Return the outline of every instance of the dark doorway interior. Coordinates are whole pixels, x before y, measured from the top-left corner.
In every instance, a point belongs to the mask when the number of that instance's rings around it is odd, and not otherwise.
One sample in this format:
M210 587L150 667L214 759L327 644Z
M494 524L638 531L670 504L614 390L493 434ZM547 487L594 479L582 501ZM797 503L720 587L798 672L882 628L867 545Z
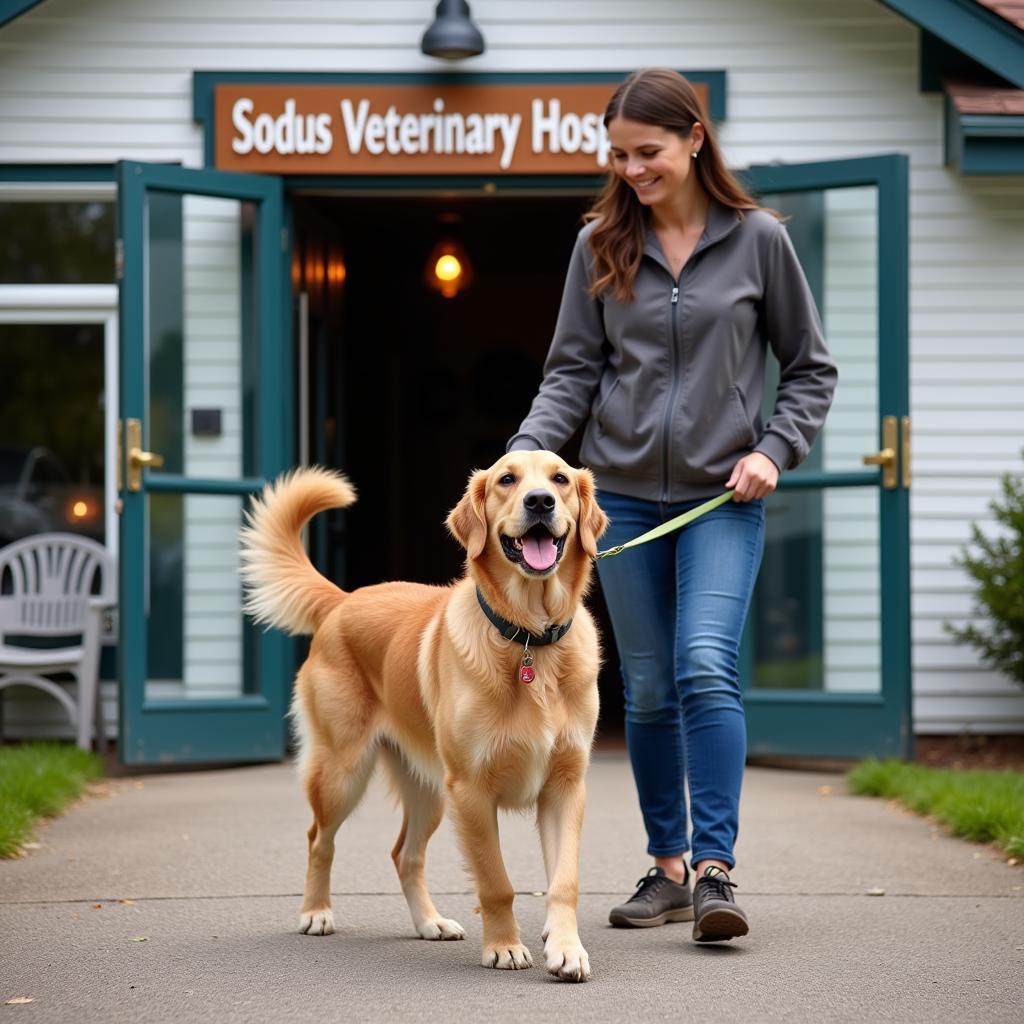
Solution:
M313 555L323 571L348 589L396 578L444 584L461 574L463 554L444 528L444 519L463 492L469 472L497 460L526 412L538 385L557 314L567 265L587 197L478 196L423 196L296 197L296 279L310 295L310 459L345 470L359 490L359 502L346 513L330 513L312 528ZM600 682L602 701L600 737L611 742L622 736L621 684L607 614L596 582L589 600L605 639L606 662ZM472 278L466 290L449 299L428 285L427 260L440 239L455 239L468 255ZM578 465L578 437L561 454ZM340 259L345 265L344 283L338 282Z

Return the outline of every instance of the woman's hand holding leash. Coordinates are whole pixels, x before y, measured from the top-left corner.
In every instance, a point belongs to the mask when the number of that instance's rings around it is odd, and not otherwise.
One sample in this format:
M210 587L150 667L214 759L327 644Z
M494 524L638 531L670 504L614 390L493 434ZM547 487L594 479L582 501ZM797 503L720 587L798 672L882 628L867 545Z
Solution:
M780 470L771 459L759 452L753 452L740 460L735 466L725 488L734 490L733 501L745 502L766 497L776 489Z
M776 489L780 471L773 461L762 453L754 452L741 459L734 468L724 493L664 523L626 543L598 552L596 559L612 557L626 549L656 539L682 527L730 500L745 502L765 497Z

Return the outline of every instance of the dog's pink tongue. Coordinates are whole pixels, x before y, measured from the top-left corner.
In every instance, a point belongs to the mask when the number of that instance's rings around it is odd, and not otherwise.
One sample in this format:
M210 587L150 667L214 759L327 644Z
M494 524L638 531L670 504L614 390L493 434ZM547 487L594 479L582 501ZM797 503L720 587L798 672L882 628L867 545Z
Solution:
M527 536L523 539L523 556L528 565L535 570L542 571L552 567L558 554L554 540L547 536L541 540Z

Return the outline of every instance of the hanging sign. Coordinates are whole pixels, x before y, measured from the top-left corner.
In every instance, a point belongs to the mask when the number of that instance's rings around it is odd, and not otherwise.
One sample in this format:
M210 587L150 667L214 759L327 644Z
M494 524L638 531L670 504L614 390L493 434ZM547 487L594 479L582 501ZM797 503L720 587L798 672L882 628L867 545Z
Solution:
M428 174L595 174L607 169L609 147L603 114L617 83L587 84L294 84L218 83L214 85L214 166L219 169L279 174L327 175ZM694 82L706 106L708 85Z

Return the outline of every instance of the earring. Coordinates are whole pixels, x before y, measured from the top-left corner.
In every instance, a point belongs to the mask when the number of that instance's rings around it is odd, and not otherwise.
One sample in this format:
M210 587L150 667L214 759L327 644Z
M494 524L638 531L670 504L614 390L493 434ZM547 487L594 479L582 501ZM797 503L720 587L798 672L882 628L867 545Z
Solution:
M693 151L691 155L692 155L692 158L696 160L698 155L698 151Z

